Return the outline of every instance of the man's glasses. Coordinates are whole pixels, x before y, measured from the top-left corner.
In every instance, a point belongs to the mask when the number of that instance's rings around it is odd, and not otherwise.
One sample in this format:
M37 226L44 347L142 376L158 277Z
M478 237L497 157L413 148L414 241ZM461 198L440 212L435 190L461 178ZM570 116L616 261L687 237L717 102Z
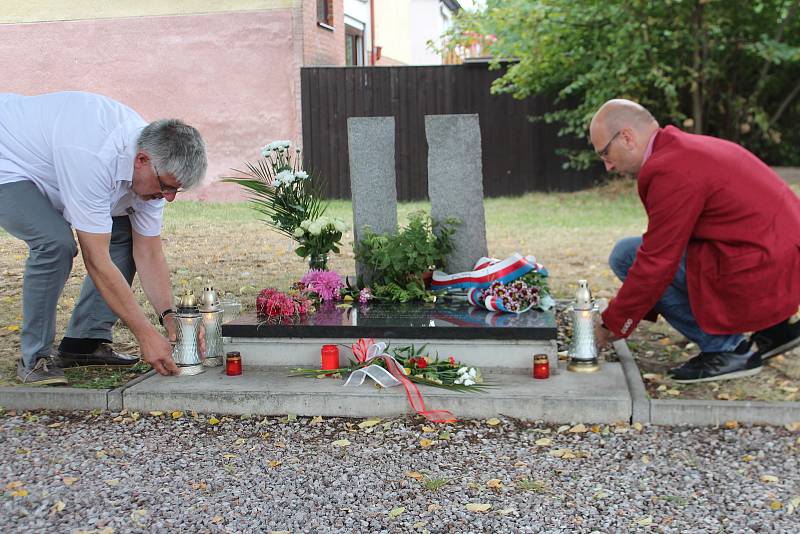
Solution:
M608 157L608 153L611 145L615 139L619 136L622 131L623 130L618 130L612 137L602 150L598 151L597 154L602 158Z
M177 188L164 184L161 180L157 168L153 162L153 167L159 184L160 190L162 194L175 194L183 192L183 188Z

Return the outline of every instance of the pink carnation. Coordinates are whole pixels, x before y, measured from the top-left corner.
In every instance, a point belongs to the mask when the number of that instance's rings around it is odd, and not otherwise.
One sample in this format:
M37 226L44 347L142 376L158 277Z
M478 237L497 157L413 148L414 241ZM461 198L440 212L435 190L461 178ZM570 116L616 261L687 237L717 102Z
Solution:
M340 297L340 291L344 286L340 275L334 271L325 271L313 269L307 272L300 281L305 285L306 289L318 295L322 301L327 301L338 300Z

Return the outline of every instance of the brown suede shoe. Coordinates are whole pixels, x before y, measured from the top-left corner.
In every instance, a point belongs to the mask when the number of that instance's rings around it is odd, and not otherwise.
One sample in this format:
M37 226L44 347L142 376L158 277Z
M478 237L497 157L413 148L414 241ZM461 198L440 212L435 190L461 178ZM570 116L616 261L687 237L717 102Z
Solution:
M120 353L113 350L110 344L104 343L99 345L95 351L89 354L82 354L70 353L56 350L54 358L55 363L62 368L92 366L130 366L134 365L140 361L139 357L124 353Z
M29 369L24 366L21 359L18 361L16 375L19 382L28 386L66 385L68 382L65 377L63 369L58 366L54 365L52 358L39 358L33 368Z

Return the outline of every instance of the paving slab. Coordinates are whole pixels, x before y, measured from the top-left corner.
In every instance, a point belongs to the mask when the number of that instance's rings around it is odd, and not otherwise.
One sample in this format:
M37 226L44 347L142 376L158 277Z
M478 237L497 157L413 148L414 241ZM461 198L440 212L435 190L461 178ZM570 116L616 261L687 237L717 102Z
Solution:
M221 369L213 368L199 375L187 377L166 377L155 375L123 391L123 407L130 411L179 410L206 413L239 415L243 414L278 415L291 413L304 416L389 417L412 413L402 387L379 389L370 383L357 387L342 387L343 380L336 378L315 379L302 377L290 377L288 368L249 368L245 365L243 375L236 377L227 377ZM453 392L434 387L420 386L427 409L448 409L461 419L475 419L502 415L527 420L540 420L559 423L579 422L590 423L610 423L630 420L631 402L621 365L617 363L604 363L600 372L588 374L567 372L562 364L558 373L546 380L536 380L527 375L506 373L485 373L486 381L498 386L486 392L473 394Z
M740 423L776 425L782 425L800 421L800 402L729 401L719 400L663 399L650 399L650 420L652 424L663 425L690 425L694 426L721 425L728 421L736 421Z
M63 387L12 387L0 387L0 404L4 409L23 410L107 410L109 389L94 389Z

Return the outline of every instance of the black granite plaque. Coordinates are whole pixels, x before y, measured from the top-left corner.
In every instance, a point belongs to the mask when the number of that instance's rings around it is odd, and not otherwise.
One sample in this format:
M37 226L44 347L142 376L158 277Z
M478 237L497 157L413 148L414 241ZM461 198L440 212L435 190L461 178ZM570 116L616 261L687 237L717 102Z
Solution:
M294 320L283 320L279 322L258 317L254 314L246 314L229 323L223 324L223 336L246 338L265 338L288 337L311 338L358 338L362 337L381 338L549 340L556 338L555 312L532 310L518 315L477 309L462 301L447 301L434 304L424 303L397 303L379 302L366 305L339 305L327 303L314 313Z

